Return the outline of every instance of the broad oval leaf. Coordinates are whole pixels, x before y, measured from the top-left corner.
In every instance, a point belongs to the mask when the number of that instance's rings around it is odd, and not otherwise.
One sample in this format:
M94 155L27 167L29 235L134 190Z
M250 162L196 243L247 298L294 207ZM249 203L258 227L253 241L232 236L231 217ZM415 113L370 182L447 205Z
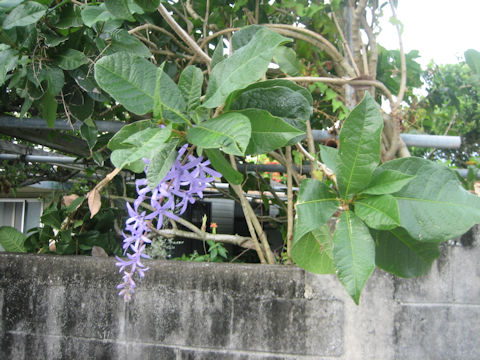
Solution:
M47 8L43 5L33 1L28 1L13 9L7 16L3 22L2 28L6 30L16 27L24 27L35 23L41 19L45 15Z
M335 268L333 262L333 248L332 237L329 226L326 224L317 229L310 231L300 238L295 240L292 244L292 258L295 263L302 268L310 272L318 274L330 274L335 273Z
M400 277L408 278L421 276L425 274L429 271L434 260L439 257L440 253L438 244L421 242L414 239L403 228L397 228L389 231L378 231L374 232L374 237L376 245L376 265L382 269Z
M133 21L134 19L129 8L127 0L105 0L104 2L106 7L108 11L116 17L122 19Z
M355 209L354 212L359 217L371 228L379 230L389 230L400 226L400 220L398 203L395 197L386 194L386 195L372 196L354 202Z
M0 244L6 252L15 252L24 253L27 251L24 247L24 243L26 239L26 236L13 227L6 226L2 226L0 229Z
M134 0L136 4L142 8L144 10L148 12L151 12L156 11L159 6L160 2L160 0Z
M214 169L221 173L224 178L229 182L237 185L242 183L243 179L243 175L232 167L230 163L226 160L221 152L217 149L206 149L204 150Z
M377 173L386 170L395 170L410 175L416 175L413 179L399 191L392 195L397 198L400 212L400 223L414 239L427 242L439 242L452 239L464 233L474 225L480 222L480 198L463 189L454 171L442 165L421 158L410 157L390 161L385 163L378 168Z
M63 70L72 70L76 69L85 64L88 63L88 60L84 53L74 49L67 49L67 50L58 55L55 59L55 63Z
M342 197L346 198L364 189L370 181L372 175L380 160L380 146L381 134L383 127L383 120L378 106L367 91L363 100L354 108L345 121L342 127L339 137L339 150L337 162L337 178L339 190Z
M203 106L207 108L213 108L223 104L231 92L245 87L261 78L261 76L265 73L272 58L275 48L281 44L292 40L284 37L273 31L266 28L260 28L255 34L248 44L236 51L232 56L217 64L213 69L211 73L205 99Z
M268 111L257 109L247 109L239 112L249 118L252 131L250 140L245 154L260 154L269 152L287 145L291 140L300 136L304 136L304 133L286 122L282 118L271 115Z
M124 126L112 137L108 143L108 148L112 150L129 148L132 146L123 142L128 138L134 134L147 128L152 128L156 127L156 122L151 120L141 120L143 121L138 121Z
M197 66L190 65L183 70L180 76L178 87L184 98L188 110L194 109L200 104L200 100L203 82L203 74L201 70Z
M187 134L187 138L189 142L205 149L216 149L221 148L225 153L243 156L250 140L251 132L251 126L248 117L237 112L225 113L215 118L199 124L194 127L190 128Z
M384 170L380 172L374 172L374 174L371 181L366 189L361 193L374 195L389 194L399 191L415 177L414 175L410 175L398 171L392 170Z
M95 65L95 79L101 88L108 92L111 96L128 110L138 115L143 115L153 110L153 97L155 92L156 70L156 66L145 59L125 52L121 52L104 57L97 61Z
M181 92L178 87L170 77L170 76L163 71L165 63L161 63L163 64L157 69L155 86L154 113L158 116L160 109L164 118L171 121L179 123L187 123L189 122L183 113L186 109L186 105Z
M297 76L301 75L301 71L302 67L300 62L298 60L296 54L294 50L285 46L279 46L275 51L273 57L275 61L279 66L282 71L288 75L293 76Z
M336 211L339 204L335 193L328 187L324 183L314 179L303 179L300 185L299 193L296 205L297 217L294 229L294 241L302 237L309 232L326 223Z
M138 146L125 149L118 149L113 151L111 155L111 160L114 166L120 169L128 165L138 161L144 158L150 159L153 153L170 137L171 131L171 127L167 127L163 129L158 128L152 129L144 129L141 138L136 134L132 135L135 139L139 141ZM123 142L131 144L128 140L130 137Z
M82 9L81 14L82 20L84 24L88 27L92 27L95 23L99 22L103 22L114 19L114 17L105 7L103 3L98 6L88 6Z
M148 166L146 175L149 188L154 189L161 181L165 177L172 167L176 159L178 154L176 150L176 146L178 145L178 140L174 140L164 144L160 145L153 155Z
M338 149L329 146L321 145L320 146L320 158L323 163L331 170L335 173L336 173L336 165L338 153Z
M375 244L366 225L355 214L350 211L345 211L340 216L333 238L334 249L333 252L334 263L337 270L337 275L340 281L358 306L360 296L366 282L374 270L375 266Z

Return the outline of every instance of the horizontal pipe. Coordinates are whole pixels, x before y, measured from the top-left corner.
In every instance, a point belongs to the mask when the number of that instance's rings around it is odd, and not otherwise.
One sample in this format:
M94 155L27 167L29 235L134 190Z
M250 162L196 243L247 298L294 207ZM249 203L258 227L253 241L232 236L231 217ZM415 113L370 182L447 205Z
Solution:
M69 164L77 162L78 159L73 157L59 156L32 155L7 154L0 154L0 160L22 160L31 162L54 163L58 163Z
M461 136L443 136L435 135L413 134L401 134L401 137L407 146L426 147L430 147L442 149L458 149L461 145ZM76 122L71 126L67 120L56 120L53 128L48 128L46 120L39 118L25 118L21 120L17 118L9 116L0 116L0 127L39 129L72 130L72 126L77 131L80 127L82 122ZM127 124L117 121L96 121L96 126L100 132L117 132ZM328 131L322 130L312 130L314 140L318 142L324 141L333 137Z
M414 134L401 134L400 136L407 146L412 146L429 148L430 147L441 149L458 149L461 145L461 136L444 136L436 135ZM320 142L333 138L331 134L324 130L312 130L313 136L315 141Z

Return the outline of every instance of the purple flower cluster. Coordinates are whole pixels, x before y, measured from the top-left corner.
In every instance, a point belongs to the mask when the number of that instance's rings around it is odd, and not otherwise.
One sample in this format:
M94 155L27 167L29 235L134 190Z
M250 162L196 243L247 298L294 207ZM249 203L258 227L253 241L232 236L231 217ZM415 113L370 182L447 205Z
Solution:
M188 204L194 204L196 197L203 198L203 192L207 186L217 178L223 175L209 168L210 160L204 160L202 156L198 157L186 153L188 144L179 149L175 163L165 177L154 189L150 189L146 179L136 180L137 199L133 202L133 207L128 203L126 204L129 217L126 221L123 244L124 254L128 257L124 259L117 257L116 266L120 267L119 272L123 272L123 282L116 287L120 290L119 295L124 297L125 302L130 300L136 286L133 276L136 270L141 280L148 269L140 260L149 257L143 252L147 243L152 243L147 235L151 232L151 226L156 226L157 230L162 227L165 216L174 220L186 211ZM143 201L148 201L154 210L149 213L138 210ZM148 166L148 161L145 172Z

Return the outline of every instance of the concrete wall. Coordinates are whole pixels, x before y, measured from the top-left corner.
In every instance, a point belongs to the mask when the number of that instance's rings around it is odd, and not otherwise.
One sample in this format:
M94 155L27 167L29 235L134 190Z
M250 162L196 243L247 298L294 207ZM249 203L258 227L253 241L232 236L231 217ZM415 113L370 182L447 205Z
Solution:
M429 275L415 280L400 280L377 270L367 284L360 306L356 306L333 276L315 276L295 267L166 262L149 262L150 269L131 303L126 304L117 296L115 287L120 280L112 258L68 257L0 254L0 359L197 359L206 360L229 359L239 360L322 359L382 359L423 359L480 359L480 247L479 234L474 233L476 240L469 246L446 246L442 257L434 265Z

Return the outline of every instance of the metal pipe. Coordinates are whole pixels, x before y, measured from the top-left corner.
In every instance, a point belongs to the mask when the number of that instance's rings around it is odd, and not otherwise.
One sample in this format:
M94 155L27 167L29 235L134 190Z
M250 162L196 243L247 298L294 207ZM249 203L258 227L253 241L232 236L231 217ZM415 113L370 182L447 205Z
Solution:
M41 118L28 118L20 119L15 117L7 116L0 116L0 127L9 128L37 129L54 130L72 130L72 125L74 130L78 130L82 124L81 122L76 122L70 125L68 121L63 119L57 119L55 122L53 127L48 127L46 120ZM125 123L117 121L96 121L96 126L100 132L115 132L119 131L122 127L126 125Z
M461 145L461 136L443 136L435 135L413 134L401 134L400 136L407 146L426 147L426 148L430 147L442 149L458 149ZM333 136L324 130L312 130L315 142L321 142L333 138Z
M59 156L32 155L7 154L0 154L0 160L22 160L32 162L52 163L56 163L71 164L77 162L78 159L73 157Z

